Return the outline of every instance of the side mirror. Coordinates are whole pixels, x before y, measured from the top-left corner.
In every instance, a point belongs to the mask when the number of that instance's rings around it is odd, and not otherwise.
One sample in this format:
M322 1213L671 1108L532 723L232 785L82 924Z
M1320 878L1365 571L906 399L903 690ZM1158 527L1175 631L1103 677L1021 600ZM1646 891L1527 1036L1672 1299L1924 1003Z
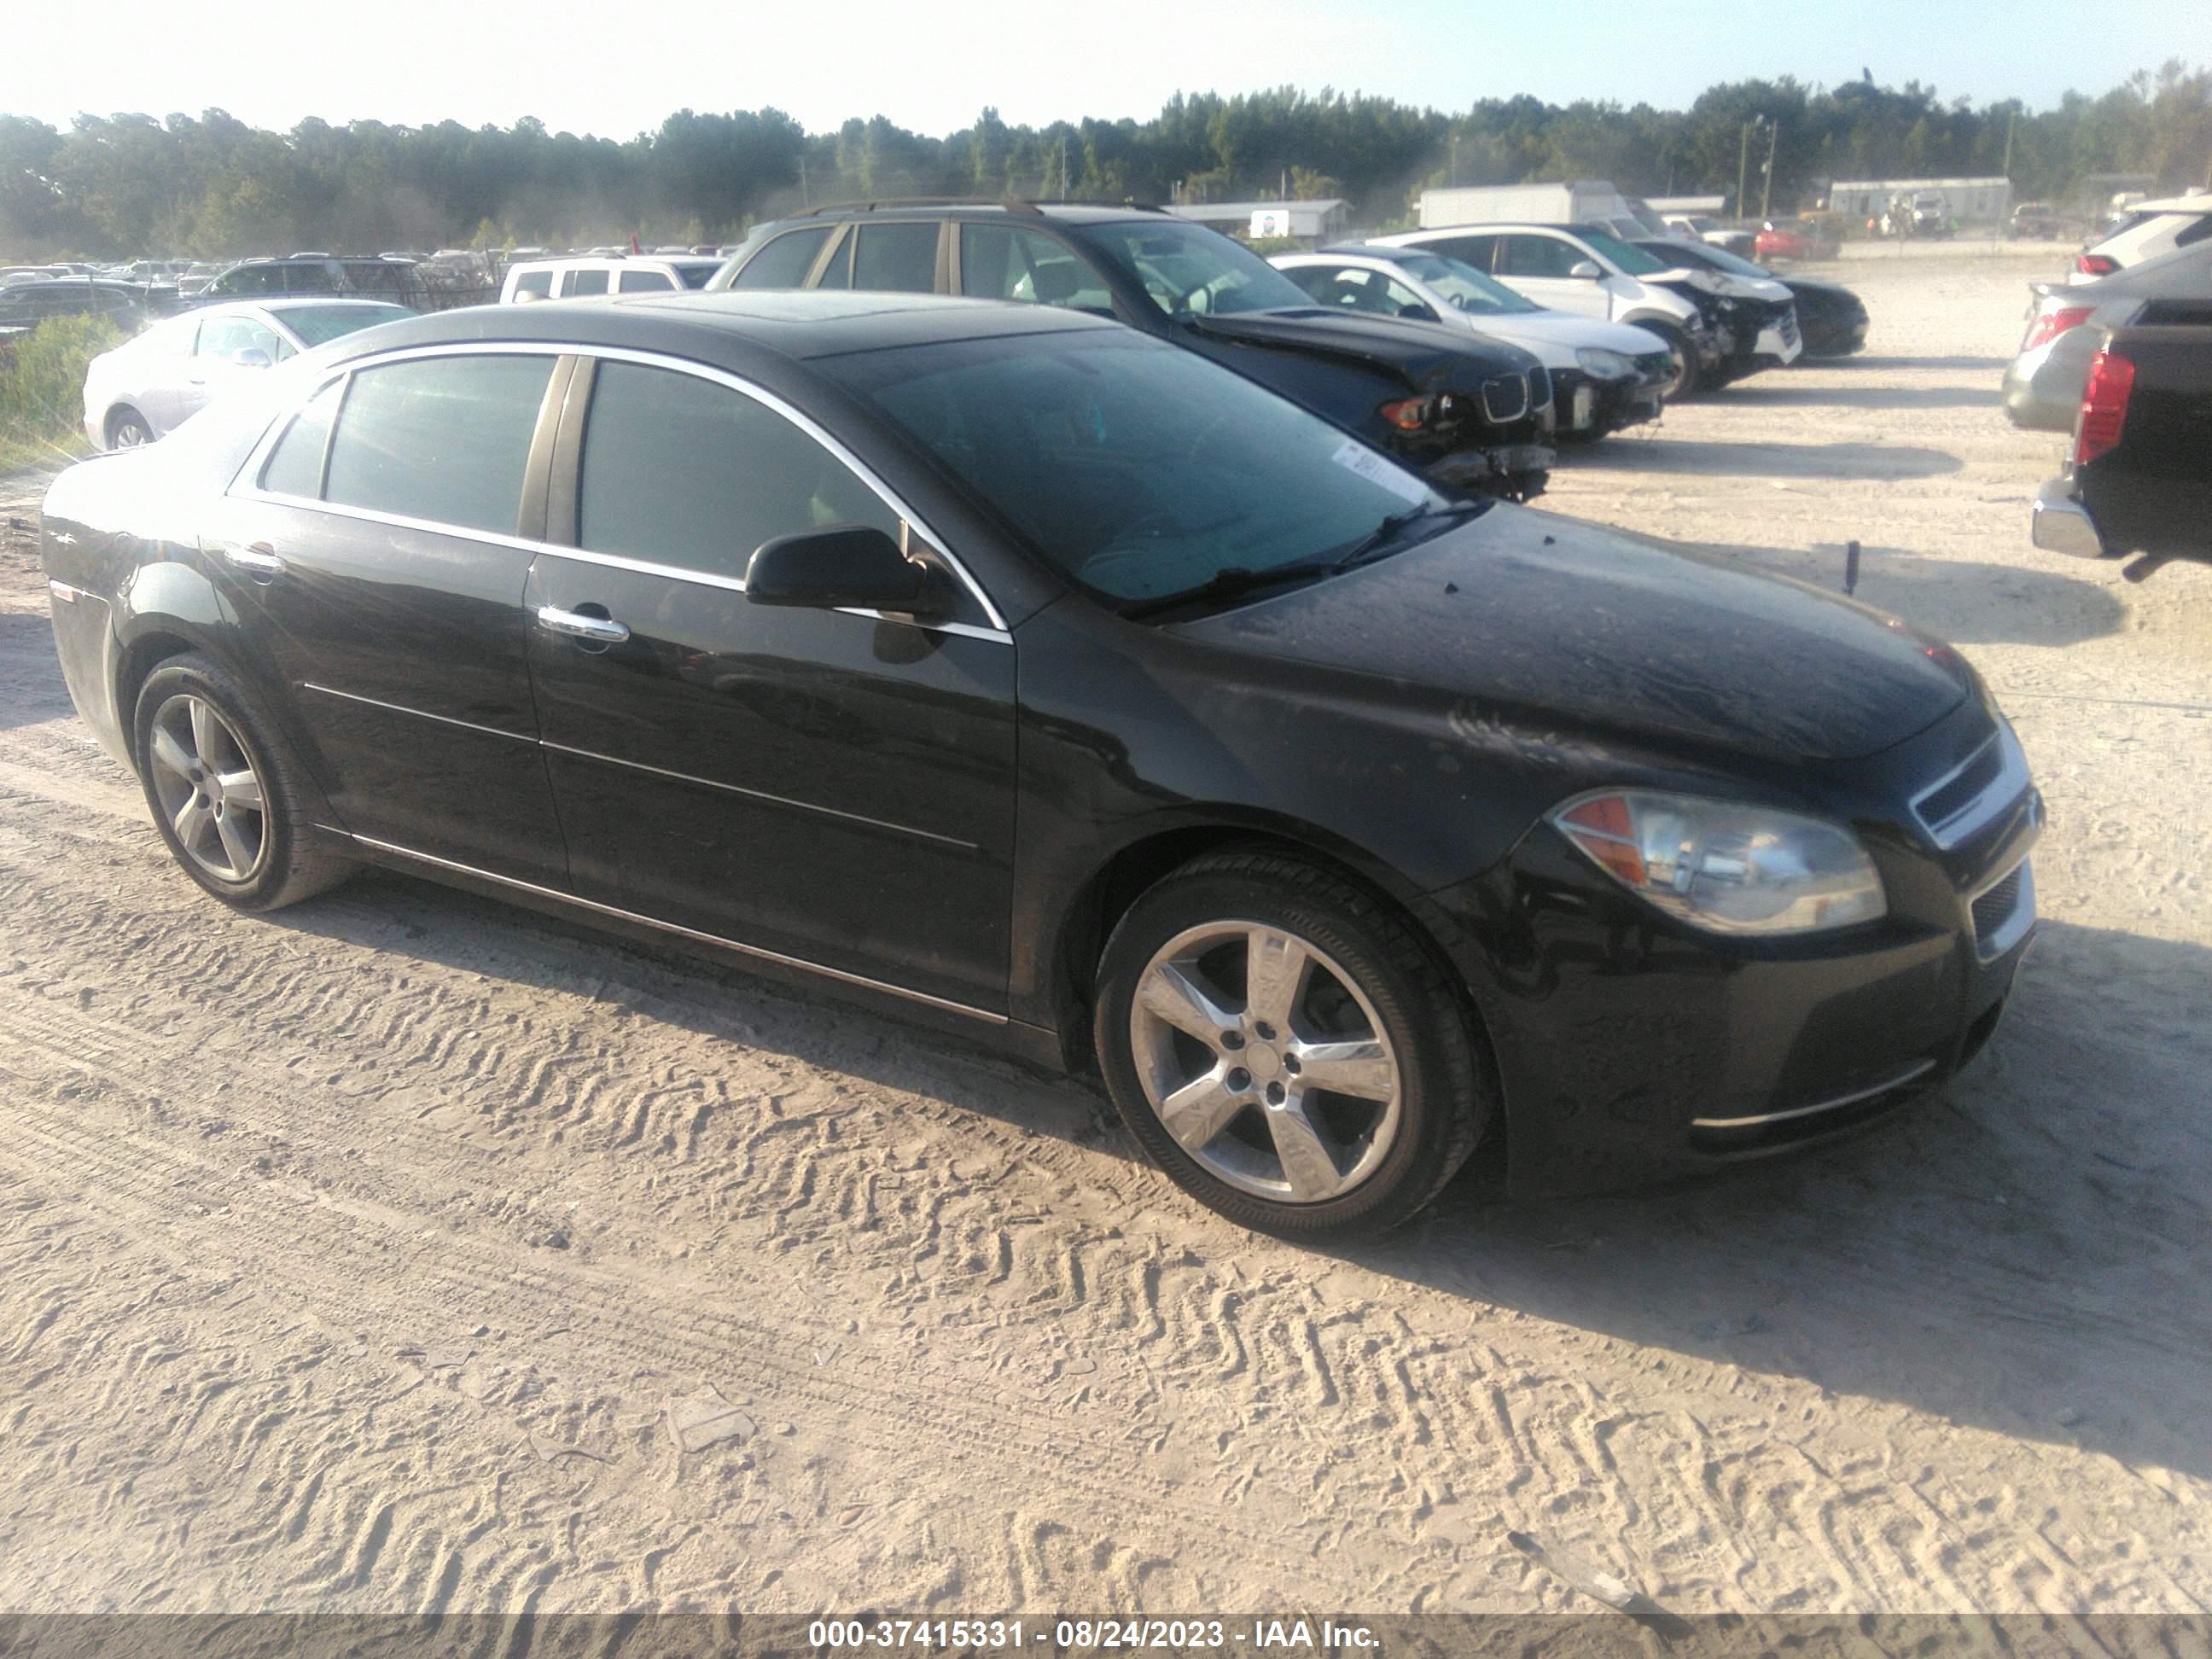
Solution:
M755 604L823 609L851 608L912 612L936 607L927 602L933 587L931 568L907 557L889 534L872 526L842 525L783 536L763 543L752 556L746 572L746 597Z
M1416 301L1399 307L1398 315L1403 319L1427 322L1436 322L1440 320L1439 314L1431 307L1425 303Z
M250 346L240 348L230 354L230 362L238 367L252 369L264 369L272 366L272 361L269 355L260 348Z
M1594 260L1584 259L1577 262L1571 267L1567 274L1573 279L1596 281L1603 276L1602 268Z

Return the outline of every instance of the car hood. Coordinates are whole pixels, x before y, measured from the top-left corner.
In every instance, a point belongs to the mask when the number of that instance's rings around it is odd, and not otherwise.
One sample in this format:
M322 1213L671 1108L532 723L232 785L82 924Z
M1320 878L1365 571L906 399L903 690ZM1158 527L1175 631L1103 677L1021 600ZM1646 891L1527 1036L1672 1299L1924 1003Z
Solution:
M1552 367L1571 368L1577 366L1573 352L1579 348L1599 348L1636 357L1667 350L1665 341L1643 329L1562 312L1543 310L1500 314L1454 313L1455 316L1471 331L1489 337L1504 340L1533 352Z
M1454 531L1346 574L1176 627L1180 636L1422 687L1475 702L1500 720L1567 719L1656 742L1710 745L1784 762L1856 760L1900 742L1954 710L1971 692L1971 672L1952 650L1865 606L1709 555L1501 503Z
M1504 372L1526 372L1537 360L1516 347L1435 324L1380 318L1345 316L1318 307L1192 318L1191 326L1202 333L1256 346L1353 361L1397 372L1415 389L1427 390L1468 384Z
M1854 291L1838 283L1816 279L1791 276L1781 281L1794 297L1801 300L1810 299L1818 303L1834 305L1862 303Z

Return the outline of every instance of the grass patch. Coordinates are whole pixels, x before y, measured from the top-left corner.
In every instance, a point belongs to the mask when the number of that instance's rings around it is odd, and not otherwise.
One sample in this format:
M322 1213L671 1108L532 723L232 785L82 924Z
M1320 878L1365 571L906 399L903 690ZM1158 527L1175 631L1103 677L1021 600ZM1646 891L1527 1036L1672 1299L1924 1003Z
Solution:
M71 460L89 452L82 428L82 387L90 360L122 343L124 335L104 317L52 318L27 332L0 341L0 473Z

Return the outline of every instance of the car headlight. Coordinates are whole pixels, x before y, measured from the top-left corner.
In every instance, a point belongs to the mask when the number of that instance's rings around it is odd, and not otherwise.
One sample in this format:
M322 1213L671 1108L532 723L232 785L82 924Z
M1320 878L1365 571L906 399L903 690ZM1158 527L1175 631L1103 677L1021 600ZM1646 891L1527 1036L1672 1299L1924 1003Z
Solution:
M1856 837L1841 826L1796 814L1727 801L1637 790L1607 790L1576 797L1553 811L1548 821L1608 875L1666 913L1701 929L1735 935L1778 936L1833 930L1881 917L1887 908L1880 874Z
M1577 348L1576 357L1581 368L1594 379L1607 380L1628 378L1635 372L1633 362L1624 355L1604 348Z

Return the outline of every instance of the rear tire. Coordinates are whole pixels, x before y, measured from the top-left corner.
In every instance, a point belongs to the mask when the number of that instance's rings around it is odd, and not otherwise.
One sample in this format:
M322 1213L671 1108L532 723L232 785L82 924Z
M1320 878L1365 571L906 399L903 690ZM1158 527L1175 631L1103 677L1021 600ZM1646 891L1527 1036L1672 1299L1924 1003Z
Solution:
M264 912L300 902L343 880L355 866L315 842L307 795L299 785L305 771L256 697L228 671L205 655L185 654L161 662L147 678L137 700L131 750L156 829L181 867L209 894L241 911Z
M1474 1150L1492 1106L1470 1024L1443 969L1406 921L1376 896L1329 871L1292 855L1257 848L1208 854L1175 871L1140 897L1116 926L1103 955L1093 1036L1112 1097L1130 1131L1169 1176L1200 1202L1243 1226L1294 1241L1339 1243L1401 1225L1429 1204Z
M121 405L111 412L106 424L106 447L110 451L143 447L155 441L150 424L142 414L131 405Z

